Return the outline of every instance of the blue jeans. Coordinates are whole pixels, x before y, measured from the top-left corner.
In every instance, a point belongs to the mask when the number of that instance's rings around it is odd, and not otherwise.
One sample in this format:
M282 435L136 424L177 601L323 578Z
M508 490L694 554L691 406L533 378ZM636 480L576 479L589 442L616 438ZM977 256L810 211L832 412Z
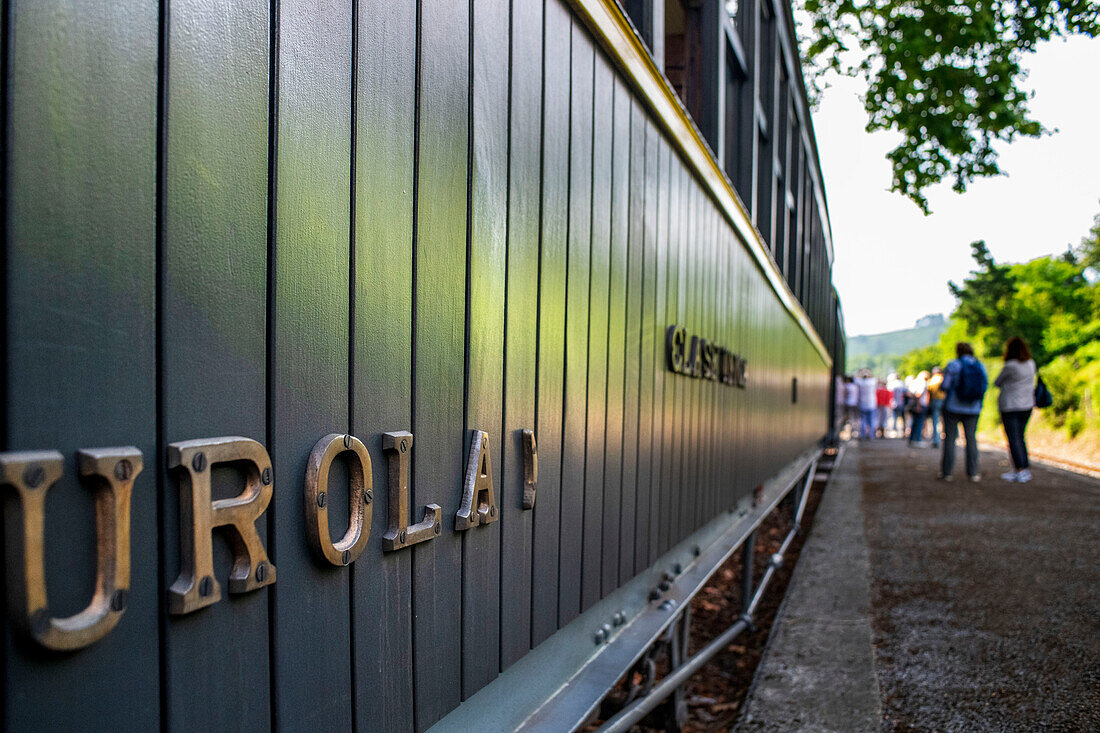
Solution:
M951 476L955 463L956 443L959 431L959 425L961 422L965 439L966 472L968 476L975 476L979 474L979 456L976 438L976 429L979 415L961 414L945 410L944 415L945 439L944 438L941 467L943 476Z
M874 434L874 429L875 409L861 409L861 423L860 438L873 438Z
M893 412L893 430L898 433L904 433L906 422L904 407L901 408L895 408ZM900 428L898 427L900 422Z
M909 438L910 444L920 442L923 438L923 427L927 411L922 411L918 413L914 412Z
M1023 411L1010 411L1001 413L1002 420L1012 460L1017 471L1029 468L1029 461L1025 439L1026 426L1031 414L1031 409Z
M943 408L944 399L933 399L930 405L930 415L932 430L932 445L937 447L940 443L940 428L939 423Z

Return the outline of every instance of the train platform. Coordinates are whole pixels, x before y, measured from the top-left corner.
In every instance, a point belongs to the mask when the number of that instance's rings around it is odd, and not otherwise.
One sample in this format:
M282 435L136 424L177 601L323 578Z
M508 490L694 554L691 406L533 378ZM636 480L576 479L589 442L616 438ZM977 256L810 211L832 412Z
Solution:
M811 534L803 550L739 723L739 731L1100 730L1100 479L1033 465L1034 480L1023 485L999 479L1008 466L1005 454L986 450L981 455L982 482L937 480L939 451L908 448L901 439L847 444L840 464L830 479Z

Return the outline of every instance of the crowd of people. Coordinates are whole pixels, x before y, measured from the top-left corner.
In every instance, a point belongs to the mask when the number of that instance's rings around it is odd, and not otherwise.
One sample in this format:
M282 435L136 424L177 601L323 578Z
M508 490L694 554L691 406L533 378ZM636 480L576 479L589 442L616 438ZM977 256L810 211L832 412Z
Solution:
M965 472L970 481L977 482L981 479L976 431L989 381L985 368L975 356L971 343L959 342L956 346L956 357L944 366L902 377L894 372L880 380L867 367L845 378L838 388L838 402L843 401L845 423L851 437L866 440L878 438L903 438L911 448L942 447L940 479L947 481L953 480L960 426L965 440ZM1035 405L1037 369L1026 342L1021 337L1013 337L1006 343L1003 368L993 383L999 389L998 406L1014 470L1001 475L1002 480L1024 482L1031 481L1025 435L1026 426Z

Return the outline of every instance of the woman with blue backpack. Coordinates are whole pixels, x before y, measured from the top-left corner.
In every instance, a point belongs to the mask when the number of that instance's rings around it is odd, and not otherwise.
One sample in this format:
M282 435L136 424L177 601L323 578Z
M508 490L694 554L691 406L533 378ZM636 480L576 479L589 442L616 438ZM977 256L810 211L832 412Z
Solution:
M998 404L1010 454L1015 470L1002 474L1001 478L1007 481L1026 482L1032 479L1024 433L1032 410L1036 405L1035 394L1036 366L1026 342L1020 337L1016 336L1009 339L1006 344L1003 369L995 380L995 385L1000 388Z
M956 347L957 358L945 366L942 388L946 395L943 408L944 436L940 479L951 482L955 459L955 445L961 423L965 437L966 446L965 453L966 472L971 482L980 482L979 455L976 434L977 425L988 383L988 377L984 367L975 357L972 345L967 342L957 342Z

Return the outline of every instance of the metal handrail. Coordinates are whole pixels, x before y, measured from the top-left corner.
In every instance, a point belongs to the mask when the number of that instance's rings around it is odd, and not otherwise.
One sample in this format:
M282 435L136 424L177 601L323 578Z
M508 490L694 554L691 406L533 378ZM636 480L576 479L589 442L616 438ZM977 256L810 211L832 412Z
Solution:
M629 730L684 683L699 669L729 645L742 633L753 628L753 619L756 609L777 569L782 566L784 555L800 529L817 463L815 459L808 470L793 525L776 553L771 556L767 568L748 605L735 623L656 684L648 694L623 708L599 729L599 733L614 733ZM750 535L745 542L752 542L754 536Z

